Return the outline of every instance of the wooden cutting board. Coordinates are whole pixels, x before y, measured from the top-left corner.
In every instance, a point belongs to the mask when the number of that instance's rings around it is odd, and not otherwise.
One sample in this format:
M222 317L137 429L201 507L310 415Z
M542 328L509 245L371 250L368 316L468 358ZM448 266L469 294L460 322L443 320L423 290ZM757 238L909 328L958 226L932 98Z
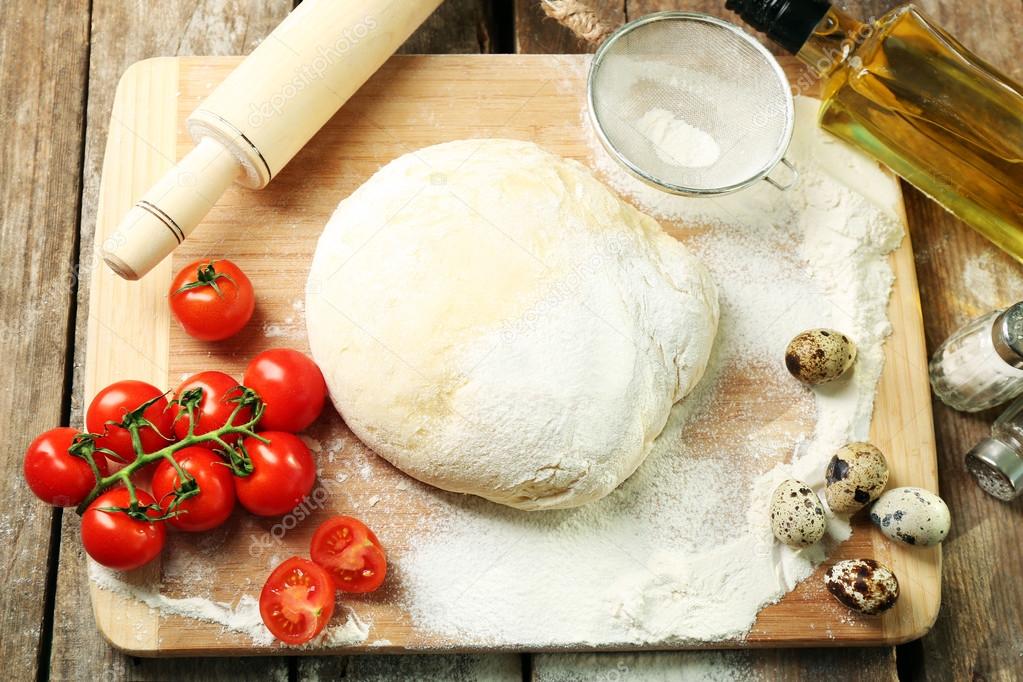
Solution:
M88 324L85 400L113 381L131 377L172 389L185 374L218 368L240 376L247 359L274 345L306 349L302 292L316 238L336 204L391 159L422 146L465 137L508 137L532 140L562 156L591 161L582 118L587 56L508 56L409 56L392 58L264 192L231 189L189 241L141 282L123 282L105 267L93 268ZM116 96L105 157L96 229L96 245L102 244L134 201L191 146L182 122L198 103L238 63L236 58L161 58L137 63L124 75ZM940 548L914 549L891 543L861 517L852 536L830 559L873 557L891 567L901 579L902 597L896 608L880 618L854 617L820 586L824 567L781 601L763 610L745 643L723 642L707 646L805 646L894 644L919 637L934 623L940 600ZM937 491L936 462L923 331L909 236L890 259L897 279L888 312L895 332L889 339L870 437L890 457L893 486L916 485ZM214 599L234 605L242 594L257 595L271 564L293 553L305 554L316 519L308 520L287 532L280 545L253 549L255 539L268 537L275 523L238 513L225 530L198 541L178 542L179 554L133 573L125 579L141 586L159 581L161 594L173 598L192 596L186 582L198 574ZM191 340L171 320L165 297L173 272L190 260L209 254L231 258L244 268L254 283L260 300L254 320L237 338L214 346ZM223 655L280 653L279 647L255 647L249 638L217 625L153 610L136 599L92 585L92 599L97 625L114 646L137 655ZM354 457L362 462L361 475L349 475L341 492L313 514L320 519L335 510L363 517L395 550L405 546L414 521L428 508L422 489L408 488L397 504L374 506L380 492L404 489L404 476L349 437L337 458L321 453L322 479L348 474ZM468 650L481 647L418 629L400 607L400 587L391 585L376 595L346 602L373 625L369 638L355 650L394 651ZM323 436L344 427L331 409L310 435ZM559 649L559 642L509 642L487 649ZM304 652L350 651L354 648L323 647ZM801 72L792 61L784 64L794 80Z

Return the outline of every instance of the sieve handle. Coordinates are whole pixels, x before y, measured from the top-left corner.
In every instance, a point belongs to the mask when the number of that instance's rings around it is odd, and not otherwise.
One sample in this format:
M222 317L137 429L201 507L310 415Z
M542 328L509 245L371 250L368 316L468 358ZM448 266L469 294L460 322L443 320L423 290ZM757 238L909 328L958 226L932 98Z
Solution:
M799 173L792 163L788 159L783 157L779 163L782 164L789 169L791 177L787 184L782 184L770 177L770 173L773 173L777 166L769 173L763 179L780 191L787 191L793 187L799 180Z

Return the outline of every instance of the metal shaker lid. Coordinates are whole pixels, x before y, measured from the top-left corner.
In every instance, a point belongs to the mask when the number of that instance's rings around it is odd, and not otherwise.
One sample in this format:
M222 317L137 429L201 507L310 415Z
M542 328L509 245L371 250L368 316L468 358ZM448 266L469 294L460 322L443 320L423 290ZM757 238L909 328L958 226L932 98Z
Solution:
M1004 442L993 438L987 438L976 445L965 457L966 467L976 479L978 485L988 494L1003 501L1011 501L1023 492L1023 459L1017 452Z
M992 339L994 347L1000 357L1007 363L1017 369L1023 369L1023 301L1009 308L996 318L992 331Z

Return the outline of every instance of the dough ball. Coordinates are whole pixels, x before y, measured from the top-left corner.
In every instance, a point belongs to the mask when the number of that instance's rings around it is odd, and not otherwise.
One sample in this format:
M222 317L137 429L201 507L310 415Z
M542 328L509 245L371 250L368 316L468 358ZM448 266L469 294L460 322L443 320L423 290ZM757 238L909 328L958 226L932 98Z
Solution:
M579 164L553 155L530 143L507 140L463 140L421 149L389 163L341 203L320 237L307 285L307 321L311 350L327 381L332 400L351 430L374 451L413 477L446 490L477 495L502 504L529 510L574 507L606 496L635 471L666 424L671 407L693 389L705 370L719 319L716 291L703 265L653 220L621 201Z

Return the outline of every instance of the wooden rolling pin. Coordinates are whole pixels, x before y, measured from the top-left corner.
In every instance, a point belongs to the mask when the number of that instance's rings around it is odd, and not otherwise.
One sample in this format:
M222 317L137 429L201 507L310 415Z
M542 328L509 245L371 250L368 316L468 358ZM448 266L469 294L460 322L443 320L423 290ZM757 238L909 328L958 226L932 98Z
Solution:
M135 281L146 274L190 234L233 181L252 189L264 188L331 117L433 11L442 0L305 0L267 37L189 117L186 128L197 145L137 202L102 248L103 259L119 276Z

